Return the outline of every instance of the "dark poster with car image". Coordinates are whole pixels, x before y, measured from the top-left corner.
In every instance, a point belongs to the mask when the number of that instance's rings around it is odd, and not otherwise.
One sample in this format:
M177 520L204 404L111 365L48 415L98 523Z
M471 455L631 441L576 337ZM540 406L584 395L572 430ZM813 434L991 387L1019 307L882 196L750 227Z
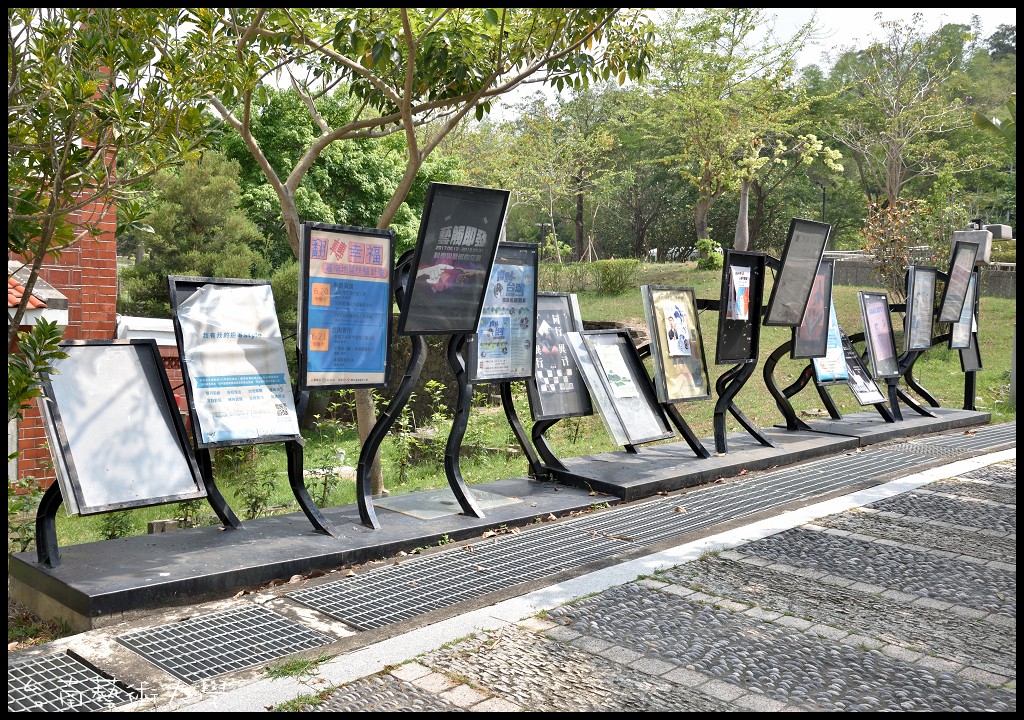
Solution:
M505 190L431 183L421 221L419 234L412 261L412 273L401 310L398 333L406 335L476 333L487 283L507 210L509 193Z

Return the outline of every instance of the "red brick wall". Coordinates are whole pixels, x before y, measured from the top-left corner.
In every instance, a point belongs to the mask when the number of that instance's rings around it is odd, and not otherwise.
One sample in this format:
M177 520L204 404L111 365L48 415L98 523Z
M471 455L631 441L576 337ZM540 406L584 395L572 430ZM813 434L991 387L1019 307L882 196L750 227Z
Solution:
M117 266L116 261L116 210L113 204L93 203L82 210L75 219L80 224L98 229L98 235L89 235L66 249L58 260L45 264L39 276L69 298L68 325L64 333L64 339L114 339L116 331ZM49 451L45 444L45 433L37 409L33 406L27 410L19 428L19 445L18 474L20 479L30 475L45 486L51 484L55 478L50 466L51 460ZM180 378L172 383L172 387L180 383Z

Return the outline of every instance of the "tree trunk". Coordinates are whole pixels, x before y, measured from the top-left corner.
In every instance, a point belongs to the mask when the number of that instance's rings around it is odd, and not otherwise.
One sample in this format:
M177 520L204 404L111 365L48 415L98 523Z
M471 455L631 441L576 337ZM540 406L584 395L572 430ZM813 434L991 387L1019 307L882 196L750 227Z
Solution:
M749 234L748 213L749 193L750 181L746 179L741 181L738 216L734 237L733 248L739 251L747 251L749 248Z
M377 420L375 405L372 391L367 389L357 389L354 391L355 399L357 423L361 448ZM376 496L387 494L387 490L384 486L378 453L373 460L370 477L371 481L371 493Z
M705 240L710 238L708 228L708 217L711 205L711 199L705 196L700 196L694 207L694 225L698 241Z
M764 246L764 240L762 236L766 221L766 203L764 190L756 180L751 187L754 199L754 209L750 223L750 237L751 241L750 245L751 249Z
M582 259L586 250L586 241L584 223L584 195L581 191L576 193L576 208L574 220L575 242L575 255L577 259Z

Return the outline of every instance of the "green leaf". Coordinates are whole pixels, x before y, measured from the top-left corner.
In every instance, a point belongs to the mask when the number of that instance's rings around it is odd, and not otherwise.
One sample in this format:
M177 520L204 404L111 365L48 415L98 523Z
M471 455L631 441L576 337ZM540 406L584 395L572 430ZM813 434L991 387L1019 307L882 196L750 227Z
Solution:
M493 9L489 8L484 10L484 20L487 24L494 25L499 25L500 22L497 11Z

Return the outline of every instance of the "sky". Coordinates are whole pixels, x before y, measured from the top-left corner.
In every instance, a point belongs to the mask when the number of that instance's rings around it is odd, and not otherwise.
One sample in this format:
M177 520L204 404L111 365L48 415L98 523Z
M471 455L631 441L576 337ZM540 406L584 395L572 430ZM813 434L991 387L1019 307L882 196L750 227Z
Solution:
M819 64L824 66L821 53L851 46L860 48L881 37L875 17L879 12L883 21L899 20L907 22L916 11L922 13L924 19L923 30L928 31L936 30L946 23L971 24L972 15L977 15L981 22L981 33L984 40L1002 24L1016 25L1016 12L1014 8L775 8L768 11L777 18L776 29L778 35L783 36L793 32L816 11L823 36L821 40L805 49L798 58L798 65Z
M773 8L768 11L775 19L776 34L781 37L789 36L816 12L821 36L815 43L808 45L798 57L797 64L801 67L815 63L827 70L828 64L822 57L823 53L837 54L835 50L848 47L861 48L881 38L875 15L880 12L882 21L900 20L908 23L915 11L924 15L923 30L928 31L937 30L946 23L971 24L973 14L981 20L982 39L987 38L1002 24L1016 25L1016 8ZM514 91L497 103L490 117L498 119L507 117L514 103L541 90L541 86L531 85ZM542 89L552 99L556 94L552 88Z

